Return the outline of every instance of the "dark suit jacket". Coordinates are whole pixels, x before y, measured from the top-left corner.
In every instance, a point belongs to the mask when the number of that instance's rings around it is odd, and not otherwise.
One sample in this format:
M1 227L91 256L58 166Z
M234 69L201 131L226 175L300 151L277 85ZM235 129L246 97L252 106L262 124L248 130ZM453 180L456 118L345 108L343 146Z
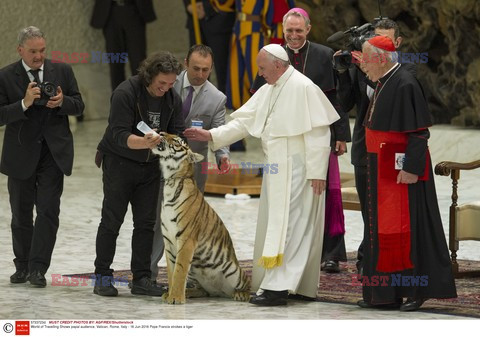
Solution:
M6 125L3 147L0 165L0 172L12 177L24 180L33 174L39 161L43 140L45 140L51 152L56 163L65 175L71 175L73 160L73 138L69 126L68 115L79 116L83 113L84 105L71 67L63 63L53 63L49 60L45 60L43 81L51 82L61 87L64 97L62 106L54 109L32 105L24 113L21 102L25 95L26 89L30 81L21 60L0 70L0 125Z
M219 11L217 12L211 4L209 0L200 0L196 2L202 2L204 7L205 13L205 17L199 21L201 27L202 33L207 35L224 34L226 33L231 34L235 20L235 12L225 12ZM186 27L189 31L193 31L193 17L187 10L187 6L191 3L190 0L183 0L187 17Z
M365 74L356 67L354 67L343 73L339 74L339 83L337 92L338 100L345 111L349 111L356 105L357 109L353 131L351 155L351 161L354 166L366 166L366 156L365 131L363 123L370 101L367 95L367 82L369 82L366 77Z
M107 23L112 5L112 0L95 0L91 21L90 23L92 27L97 28L103 28ZM147 23L154 21L156 17L153 6L152 0L135 0L135 4L138 11L143 20Z

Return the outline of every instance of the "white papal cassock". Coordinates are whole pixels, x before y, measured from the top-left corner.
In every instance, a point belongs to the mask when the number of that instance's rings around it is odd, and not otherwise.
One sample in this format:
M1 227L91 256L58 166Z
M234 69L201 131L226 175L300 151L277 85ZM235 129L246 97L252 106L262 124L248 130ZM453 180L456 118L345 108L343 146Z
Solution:
M252 289L285 290L315 298L318 285L323 237L325 193L319 196L314 195L310 179L326 179L330 149L330 133L329 126L340 117L321 90L307 77L290 66L274 85L265 84L251 97L249 101L231 115L233 120L223 126L210 130L212 137L212 146L214 150L232 143L250 135L261 138L266 163L277 168L264 171L254 252Z

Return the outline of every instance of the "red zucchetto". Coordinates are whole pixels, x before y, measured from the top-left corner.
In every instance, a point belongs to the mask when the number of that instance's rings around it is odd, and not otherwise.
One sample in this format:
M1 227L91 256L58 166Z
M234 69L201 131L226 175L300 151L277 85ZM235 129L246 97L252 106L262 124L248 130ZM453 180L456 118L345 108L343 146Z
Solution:
M371 45L383 50L393 52L396 50L393 42L389 37L383 36L376 36L372 38L367 41L371 44Z

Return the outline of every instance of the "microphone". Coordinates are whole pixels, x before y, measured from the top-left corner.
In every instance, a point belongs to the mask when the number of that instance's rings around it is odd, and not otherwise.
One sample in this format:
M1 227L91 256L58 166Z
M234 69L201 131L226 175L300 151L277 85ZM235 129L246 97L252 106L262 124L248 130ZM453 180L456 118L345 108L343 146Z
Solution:
M360 26L357 30L357 31L362 32L367 29L371 26L373 25L370 23L365 23L364 25Z
M343 38L343 37L346 32L340 31L339 31L335 33L334 34L327 38L327 42L330 43L335 42Z
M347 30L343 32L339 31L327 38L327 43L332 43L337 41L343 38L345 34L350 34L354 35L357 34L361 34L365 31L369 29L372 25L371 23L366 23L359 27L358 26L354 26Z

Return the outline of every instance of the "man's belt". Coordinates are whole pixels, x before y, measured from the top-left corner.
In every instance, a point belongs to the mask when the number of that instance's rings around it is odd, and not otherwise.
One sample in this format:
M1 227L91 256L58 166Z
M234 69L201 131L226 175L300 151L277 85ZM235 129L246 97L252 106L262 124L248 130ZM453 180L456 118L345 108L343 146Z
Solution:
M261 16L259 15L252 15L241 12L238 12L237 15L237 20L240 21L248 21L257 22L261 22Z

